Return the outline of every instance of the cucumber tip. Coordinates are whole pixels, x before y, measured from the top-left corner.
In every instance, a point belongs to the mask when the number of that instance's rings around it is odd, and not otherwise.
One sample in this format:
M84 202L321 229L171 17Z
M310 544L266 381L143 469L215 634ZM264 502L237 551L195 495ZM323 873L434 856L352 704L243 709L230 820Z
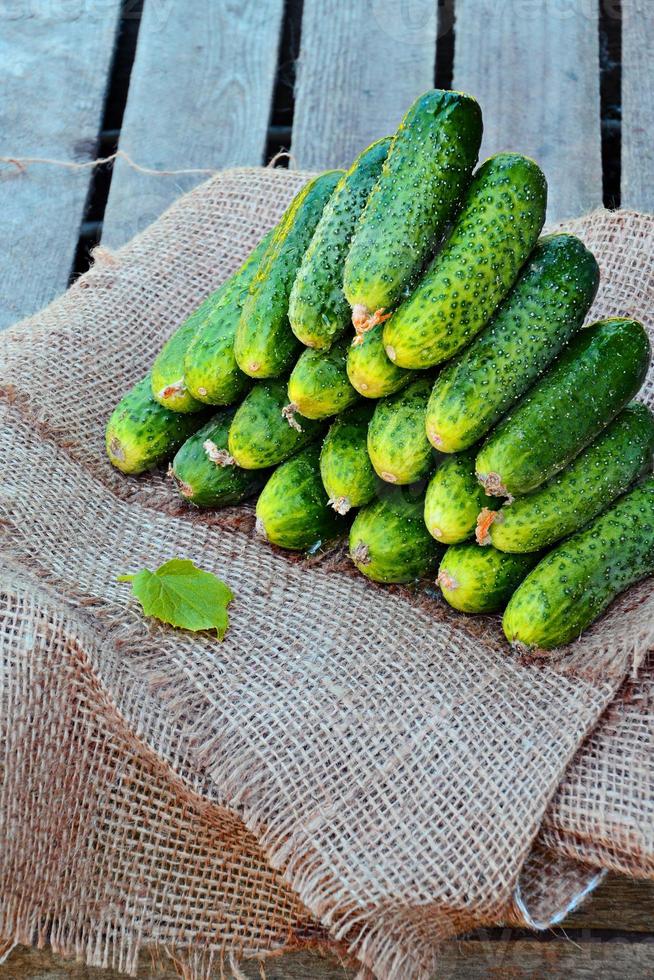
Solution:
M392 362L396 362L396 353L395 348L391 345L386 345L385 350L388 357Z
M255 534L264 540L268 540L268 538L263 520L258 516L255 521Z
M282 408L281 413L283 418L285 418L289 426L299 432L303 431L302 427L296 418L296 414L298 411L298 407L296 403L292 402Z
M440 570L436 579L437 583L443 591L455 591L459 586L457 580L443 570Z
M397 481L397 477L392 473L388 471L382 471L380 474L381 478L386 482L395 484Z
M370 564L371 560L368 547L360 540L351 552L352 560L358 565L366 566Z
M492 471L488 473L484 474L477 471L476 475L478 480L481 484L485 491L486 495L493 496L508 497L511 501L513 498L502 482L501 476L497 473Z

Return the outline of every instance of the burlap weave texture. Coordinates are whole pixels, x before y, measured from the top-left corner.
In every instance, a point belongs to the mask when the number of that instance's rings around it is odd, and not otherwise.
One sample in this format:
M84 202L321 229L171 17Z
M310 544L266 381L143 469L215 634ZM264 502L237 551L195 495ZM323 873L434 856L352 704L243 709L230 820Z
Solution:
M0 935L25 941L51 940L62 950L132 970L140 944L165 944L186 952L190 971L200 975L211 951L229 965L241 956L328 940L341 943L380 977L428 977L437 965L439 940L456 932L499 921L545 923L595 880L602 866L650 876L653 870L652 662L654 598L649 581L628 592L579 642L547 660L511 656L496 619L457 616L429 592L375 587L353 573L339 548L309 559L291 559L254 538L251 507L200 516L178 504L163 473L130 480L111 470L102 451L105 418L120 394L147 369L154 353L186 313L237 266L307 176L260 169L227 172L184 197L148 230L115 255L99 250L94 268L59 301L2 337L1 520L3 539L3 761ZM188 557L227 580L236 595L225 642L180 633L143 619L118 574L160 564L174 555ZM652 333L653 218L599 212L568 225L597 253L604 279L592 316L626 313L639 316ZM56 834L55 801L77 816ZM643 397L653 402L652 373Z

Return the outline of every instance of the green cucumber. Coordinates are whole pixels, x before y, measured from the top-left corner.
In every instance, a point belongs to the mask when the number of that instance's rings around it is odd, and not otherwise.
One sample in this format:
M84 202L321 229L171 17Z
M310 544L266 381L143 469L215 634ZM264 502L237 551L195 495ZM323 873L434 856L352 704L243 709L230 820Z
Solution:
M347 358L347 374L351 384L362 396L369 398L381 398L397 392L407 385L414 376L414 372L397 366L387 357L383 342L383 323L378 324L354 338L349 348Z
M362 404L351 409L333 422L323 442L320 459L320 472L330 505L340 514L346 514L351 508L364 506L374 498L379 488L379 480L370 461L367 449L367 429L374 407L369 404Z
M131 474L141 473L169 459L186 439L206 421L206 413L185 414L171 411L153 399L150 373L125 394L112 413L106 426L106 450L111 464L124 473Z
M257 533L273 544L286 549L301 550L312 548L337 536L345 530L347 523L329 506L327 495L320 476L320 446L308 447L277 468L266 484L259 497L256 508L256 523Z
M204 405L191 394L187 387L184 376L184 361L187 350L194 337L196 332L202 321L201 306L178 327L162 348L154 361L151 371L151 381L152 395L158 403L169 410L181 413L193 413L203 409Z
M292 332L288 318L288 306L291 289L296 275L324 208L341 176L342 171L329 171L309 181L293 200L276 228L251 284L244 302L234 338L234 353L238 365L245 374L257 378L279 377L290 369L300 348L300 343Z
M481 111L477 102L466 94L445 90L432 90L419 97L405 115L394 137L380 176L360 218L345 262L343 288L348 301L353 308L353 321L359 330L371 325L369 317L376 311L393 308L417 276L457 209L477 160L482 132Z
M252 379L241 371L234 356L234 338L241 311L250 286L274 233L273 228L253 250L242 266L205 301L196 313L199 321L197 330L186 351L183 365L184 381L189 392L198 401L212 405L229 405L240 399L252 385Z
M630 403L601 434L563 470L533 492L496 511L489 523L482 512L481 519L485 531L478 535L479 544L491 544L505 552L529 552L542 549L577 530L604 510L619 496L624 493L635 479L651 469L654 450L654 415L644 404Z
M482 548L473 541L449 546L440 565L437 581L448 604L459 611L476 614L497 612L504 607L515 590L538 561L538 554L507 554L492 548Z
M413 488L395 488L359 511L352 525L349 538L350 556L355 565L365 576L374 581L388 583L404 583L427 577L435 572L444 549L427 533L423 519L424 496L415 494Z
M426 526L433 537L444 544L461 543L474 535L479 512L490 501L475 475L475 450L446 457L436 470L429 483L426 492L424 518ZM491 498L491 506L499 507L501 502L496 498Z
M610 422L639 389L646 375L650 357L650 344L644 328L636 320L614 318L600 321L580 332L550 369L490 435L477 456L476 469L478 477L489 494L513 497L533 490L564 467Z
M443 368L434 386L427 411L427 434L432 444L440 451L450 453L467 449L487 433L545 369L582 325L598 288L599 270L595 258L576 237L568 234L545 236L537 244L513 288L498 308L489 324L467 349Z
M273 466L283 461L320 435L324 426L319 422L296 416L289 419L283 412L287 404L286 385L283 381L272 381L255 385L237 409L231 424L228 436L228 451L238 466L247 469L258 469Z
M506 638L520 649L552 649L576 639L606 608L615 597L631 585L654 572L654 477L649 477L584 528L555 547L531 572L515 592L504 613L503 626Z
M547 192L545 177L535 162L523 156L504 153L490 158L478 170L444 247L436 256L411 296L403 302L384 326L383 339L389 359L406 368L425 368L439 364L453 356L479 333L510 289L537 240L545 218Z
M180 447L171 464L170 471L179 492L185 499L199 507L223 507L240 503L257 492L268 478L267 470L246 470L235 465L228 452L227 446L229 429L235 409L220 411Z
M405 390L381 400L377 404L369 426L367 443L370 459L377 474L388 483L407 484L415 482L428 474L433 467L437 454L427 439L425 431L425 413L432 385L431 377L420 377L409 385Z
M342 288L343 267L356 223L377 180L391 143L391 137L385 137L372 144L358 156L351 168L340 180L322 215L303 259L291 290L288 315L293 333L307 347L326 350L350 325L351 310Z
M349 339L344 339L327 351L307 349L300 356L290 376L288 383L288 398L290 402L290 409L298 412L306 418L315 419L327 418L344 410L359 400L359 395L349 382L346 369L346 362Z

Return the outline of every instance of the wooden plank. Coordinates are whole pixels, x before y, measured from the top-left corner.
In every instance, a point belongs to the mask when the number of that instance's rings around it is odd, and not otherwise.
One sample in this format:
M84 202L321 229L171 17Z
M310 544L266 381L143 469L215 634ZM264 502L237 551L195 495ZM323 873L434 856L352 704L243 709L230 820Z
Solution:
M43 157L72 162L94 160L121 0L105 0L101 3L26 3L22 0L5 0L0 6L0 60L2 64L2 97L0 101L0 155L16 158ZM24 173L11 166L2 165L0 172L0 232L6 251L0 295L0 329L39 309L67 286L73 263L92 169L74 171L41 164L28 164Z
M263 163L284 0L240 0L195 0L191 7L184 3L145 3L120 140L120 148L141 166L159 170L205 168L218 169L235 165L258 165ZM147 176L132 169L121 159L115 165L104 222L102 242L116 248L155 219L179 195L207 177L203 175Z
M520 152L535 158L545 171L549 186L548 220L555 220L580 214L602 204L601 132L600 124L598 0L574 2L507 0L498 5L494 0L456 0L454 71L453 87L473 93L482 104L485 132L482 148L483 156L506 150Z
M650 977L654 948L654 882L636 881L610 875L583 906L553 932L529 936L519 930L481 930L464 942L451 940L444 947L442 975L463 980L468 977L593 977L599 966L602 978ZM105 980L118 980L118 974L62 960L48 952L17 947L0 972L8 980ZM304 980L307 976L320 980L343 980L354 977L356 971L347 969L334 957L321 956L315 953L296 953L270 960L266 965L267 980ZM138 976L144 980L155 976L161 980L174 980L177 976L173 966L165 957L155 959L146 951L141 956ZM253 980L259 980L258 967L246 962L242 971Z
M607 877L585 902L565 920L564 927L572 929L616 929L623 931L654 933L654 881L638 881L612 875Z
M374 140L395 130L407 108L422 92L433 87L437 26L436 22L437 4L430 0L415 0L399 3L394 0L359 0L355 3L345 3L341 0L304 0L300 56L298 62L291 150L295 167L315 170L349 165L358 152Z
M632 942L599 935L582 938L511 939L508 934L481 940L468 940L446 943L443 947L437 976L454 980L486 980L490 977L514 980L521 978L556 980L595 980L599 976L604 980L651 980L654 951L654 937L645 937ZM2 969L4 980L124 980L124 974L66 962L46 951L34 951L19 947L11 955ZM311 953L291 953L265 962L265 980L354 980L357 970L346 967L335 958ZM179 973L168 959L151 963L146 954L141 959L137 976L141 980L179 980ZM242 975L251 980L261 980L258 965L249 961L241 965ZM220 973L217 969L212 975L218 980Z
M652 66L651 53L654 48L654 19L651 0L622 0L622 103L621 206L647 211L654 212L654 70Z

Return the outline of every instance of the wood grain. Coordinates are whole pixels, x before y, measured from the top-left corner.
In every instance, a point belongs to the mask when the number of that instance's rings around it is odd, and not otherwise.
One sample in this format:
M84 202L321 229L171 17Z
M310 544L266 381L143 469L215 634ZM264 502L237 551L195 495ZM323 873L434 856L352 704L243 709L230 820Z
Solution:
M453 87L474 93L482 105L485 133L482 148L483 156L506 150L521 152L536 159L543 169L549 184L548 220L555 220L580 214L602 204L602 180L599 77L598 0L559 3L552 0L505 0L500 5L491 0L456 0L455 51Z
M258 165L263 163L284 0L240 0L196 0L191 4L168 0L145 4L119 145L137 164L160 171L193 168L218 169L235 165ZM204 175L148 176L131 169L125 161L117 161L105 215L102 241L111 248L122 244L156 218L177 196L204 179Z
M651 0L622 0L622 111L621 206L647 211L654 211L654 71L652 67L652 52L654 48L654 13Z
M27 3L22 0L5 0L0 6L0 55L2 78L0 105L0 155L12 157L46 157L71 162L94 160L112 51L120 8L120 0L104 0L100 3ZM4 263L3 287L0 293L0 329L42 307L67 286L74 258L92 170L78 171L31 163L24 172L3 164L0 170L0 234L7 246L8 258Z
M304 169L321 169L348 166L359 152L374 140L394 131L410 104L423 92L433 87L436 41L436 4L431 0L361 0L351 3L340 0L304 0L300 56L298 62L291 150L295 166Z
M639 882L613 876L608 878L580 909L552 932L528 936L522 931L496 929L479 931L466 941L450 941L444 946L441 976L463 980L485 977L518 979L524 977L539 978L593 978L599 975L604 980L634 980L651 976L654 955L654 882ZM17 947L0 971L3 980L101 980L119 980L119 974L64 961L47 951ZM311 953L296 953L269 960L266 965L267 980L343 980L353 978L356 972L348 969L334 958ZM171 962L159 957L155 960L146 952L140 958L139 979L156 977L160 980L175 980L177 975ZM258 967L250 962L243 967L246 977L259 980Z

